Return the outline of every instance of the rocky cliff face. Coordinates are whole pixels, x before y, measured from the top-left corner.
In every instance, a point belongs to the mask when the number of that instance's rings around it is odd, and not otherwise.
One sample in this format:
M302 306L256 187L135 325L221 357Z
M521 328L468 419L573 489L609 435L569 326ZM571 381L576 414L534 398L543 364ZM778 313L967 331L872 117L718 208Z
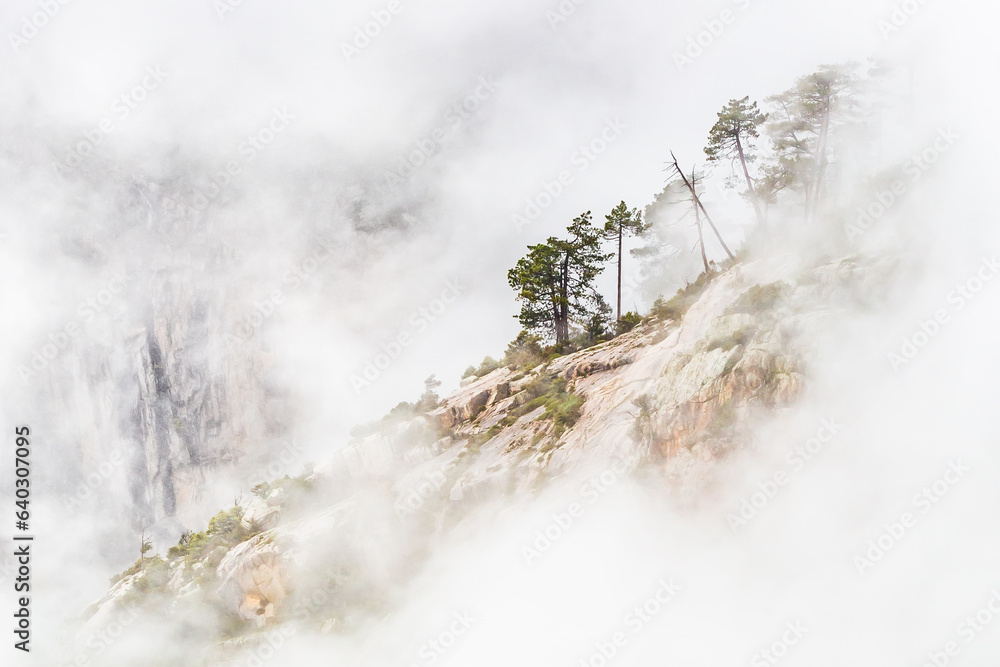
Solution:
M29 380L56 417L46 421L72 425L75 431L58 434L69 463L58 485L65 505L91 503L128 520L134 528L161 525L166 533L203 521L199 508L209 484L226 473L248 474L254 454L264 454L282 440L288 411L283 396L269 381L269 357L256 330L245 326L253 307L245 287L233 279L239 265L238 249L213 230L181 193L138 182L122 195L116 222L78 232L64 242L66 252L93 273L111 277L82 303L74 318L82 333L70 340L68 350L50 362L31 367ZM122 242L134 250L129 253L107 252ZM112 266L110 257L132 257Z
M239 511L249 539L168 559L169 578L157 590L169 600L194 595L225 610L243 641L257 630L295 620L327 633L350 625L352 617L391 610L392 590L417 570L427 544L459 520L468 507L506 497L528 498L551 481L615 461L616 470L626 475L641 470L678 491L680 501L692 501L719 461L751 443L755 417L788 407L807 386L809 347L832 318L891 270L887 263L866 267L845 259L788 277L789 270L763 264L741 264L717 274L633 330L607 342L528 369L502 368L470 380L428 412L390 416L297 483L307 489L293 503L288 486L266 491ZM124 578L100 604L85 631L126 599L125 593L151 574L138 571Z

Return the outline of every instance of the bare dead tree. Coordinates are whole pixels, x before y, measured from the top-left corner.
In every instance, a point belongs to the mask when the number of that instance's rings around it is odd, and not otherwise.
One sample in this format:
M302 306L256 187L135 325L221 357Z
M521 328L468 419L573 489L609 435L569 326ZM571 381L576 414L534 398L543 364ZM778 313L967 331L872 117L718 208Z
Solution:
M695 224L697 231L699 244L704 267L706 273L710 271L704 240L702 225L700 217L700 210L696 202L692 200L695 216ZM691 183L695 192L697 188L697 176L695 167L692 167Z
M690 192L697 209L701 211L709 225L715 234L722 247L730 259L735 259L734 255L730 250L698 196L696 190L683 171L679 166L677 159L671 150L671 156L673 161L672 165L668 165L668 171L679 177Z

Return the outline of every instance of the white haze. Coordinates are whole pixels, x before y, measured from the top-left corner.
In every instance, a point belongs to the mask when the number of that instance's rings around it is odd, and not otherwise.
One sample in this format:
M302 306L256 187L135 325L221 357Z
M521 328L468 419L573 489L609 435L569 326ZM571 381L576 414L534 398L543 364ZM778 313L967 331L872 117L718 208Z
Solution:
M21 49L0 48L0 215L5 429L28 422L36 434L35 479L60 479L61 452L45 450L46 433L81 431L77 414L51 414L44 384L22 383L17 368L121 267L147 268L166 253L197 251L197 237L165 250L146 237L110 231L134 172L147 182L195 184L237 157L241 140L267 124L277 106L295 118L207 212L215 231L246 254L239 273L212 277L251 303L264 297L324 234L338 252L281 307L269 326L277 372L296 400L295 429L313 461L328 457L345 443L348 429L420 394L424 378L435 372L452 390L465 366L499 354L518 331L506 273L528 245L558 233L582 210L604 215L621 199L641 209L662 189L671 148L685 165L697 161L715 113L729 98L773 95L819 65L878 57L912 71L912 86L899 98L905 114L889 136L885 162L926 149L940 128L954 128L961 138L904 203L882 219L861 246L902 256L905 270L884 313L850 316L819 349L806 395L793 411L760 428L761 449L728 465L725 489L694 511L681 511L652 484L617 484L538 563L526 568L520 547L579 494L574 482L550 491L537 504L509 508L497 521L469 521L437 547L427 567L400 593L395 616L350 638L295 636L267 664L407 665L418 661L418 647L448 626L451 613L469 611L477 619L443 664L576 665L621 628L626 613L671 577L682 590L609 664L748 665L755 653L781 637L786 622L800 621L809 631L781 662L791 665L921 664L1000 588L1000 550L996 385L999 282L990 284L909 364L895 374L885 357L939 308L950 308L947 293L997 250L992 162L1000 147L992 131L1000 58L992 46L998 10L987 3L926 1L902 29L884 39L876 24L893 12L893 2L586 3L554 30L544 14L558 3L402 2L403 11L349 64L338 47L384 3L244 2L221 20L209 2L139 3L79 0L68 4ZM101 543L125 517L71 513L58 501L61 489L41 487L35 494L35 664L56 664L63 624L106 590L106 577L128 566L135 549ZM845 424L834 443L792 480L746 529L733 534L724 517L780 466L785 452L813 435L823 417ZM912 496L960 458L972 471L863 577L851 560L908 508ZM496 80L497 89L403 188L380 190L384 172L442 123L447 108L474 91L481 76ZM169 75L84 163L83 175L56 176L51 165L110 113L111 103L157 65ZM533 223L518 232L510 218L615 117L628 129ZM449 279L465 286L460 297L360 396L349 379L389 341L411 328L408 317L438 296ZM672 54L727 7L737 18L699 59L679 73ZM748 209L711 186L723 235L738 246L753 217ZM998 618L948 664L992 665L1000 645ZM7 0L0 13L4 35L37 10L36 1ZM81 237L100 246L101 262L85 263L65 249ZM362 220L351 219L347 205L360 191L369 198ZM206 518L231 500L229 487L200 508ZM118 309L139 309L142 285L133 287ZM157 652L163 628L149 627L147 651ZM648 308L649 297L630 290L624 304ZM5 495L13 475L7 454L1 467ZM4 585L4 616L14 606L8 578ZM806 256L826 241L810 238Z

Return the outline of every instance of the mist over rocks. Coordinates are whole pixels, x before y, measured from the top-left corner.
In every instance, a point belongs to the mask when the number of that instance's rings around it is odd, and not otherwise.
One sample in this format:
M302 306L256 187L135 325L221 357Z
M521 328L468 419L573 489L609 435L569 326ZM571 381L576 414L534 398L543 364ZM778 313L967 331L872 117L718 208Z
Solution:
M157 595L201 600L252 633L256 629L295 627L316 576L338 582L323 585L323 601L309 603L304 625L315 632L367 622L368 615L389 613L393 588L404 585L430 556L427 549L481 514L496 514L499 504L541 498L551 484L578 484L574 501L552 513L545 525L525 536L519 552L527 565L542 564L601 510L606 500L655 471L680 508L705 504L727 461L756 448L752 425L766 411L791 409L806 387L802 341L813 341L829 315L839 312L859 283L892 280L886 265L839 261L815 267L784 286L781 298L746 313L746 296L760 289L753 280L784 275L765 264L737 264L714 275L681 319L651 319L606 343L566 355L527 371L502 367L470 381L424 413L399 408L383 420L364 427L341 453L316 465L312 474L269 484L240 509L241 529L254 536L237 544L204 550L197 560L168 558L164 566L174 574ZM543 405L528 411L535 387L546 378L562 378L568 392L582 399L577 420L560 428ZM842 427L826 419L819 430L825 442ZM317 572L329 567L330 557L345 564L338 574ZM97 606L115 608L122 594L113 592ZM139 572L125 578L141 581L151 575ZM375 597L357 598L352 589ZM735 342L734 332L748 332ZM335 534L335 549L326 543Z
M991 255L998 246L990 184L997 139L987 129L996 103L992 8L958 1L838 3L130 3L11 0L2 11L8 48L0 55L0 311L7 317L0 363L8 425L31 425L33 546L30 604L8 599L20 564L0 555L1 598L12 609L31 609L31 662L45 665L426 665L975 663L996 654L994 370L998 296ZM602 319L601 303L549 339L525 325L507 272L534 245L558 247L581 212L590 211L608 260L589 286L624 317ZM651 227L610 241L604 215L621 202ZM0 483L0 497L14 501L11 478Z

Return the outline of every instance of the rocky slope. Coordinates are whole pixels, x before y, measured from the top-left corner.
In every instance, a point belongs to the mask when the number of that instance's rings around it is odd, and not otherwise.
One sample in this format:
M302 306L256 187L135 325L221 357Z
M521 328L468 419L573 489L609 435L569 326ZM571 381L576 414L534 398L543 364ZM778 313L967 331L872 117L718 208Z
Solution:
M391 610L394 585L417 570L432 535L448 530L470 506L513 495L526 499L551 480L567 477L614 459L623 471L654 471L687 502L710 477L715 463L751 443L755 415L784 409L806 389L808 346L842 309L866 306L856 298L892 270L888 262L868 266L842 259L805 271L772 263L740 264L695 283L633 330L604 343L529 368L501 368L463 382L463 386L428 412L401 411L368 428L331 460L320 463L308 477L282 480L255 490L255 499L215 518L208 531L171 550L165 559L126 574L93 609L79 636L91 635L116 609L131 605L154 605L174 616L193 605L214 610L218 633L231 638L215 646L223 656L262 638L261 630L295 621L325 632L339 631L368 614Z

